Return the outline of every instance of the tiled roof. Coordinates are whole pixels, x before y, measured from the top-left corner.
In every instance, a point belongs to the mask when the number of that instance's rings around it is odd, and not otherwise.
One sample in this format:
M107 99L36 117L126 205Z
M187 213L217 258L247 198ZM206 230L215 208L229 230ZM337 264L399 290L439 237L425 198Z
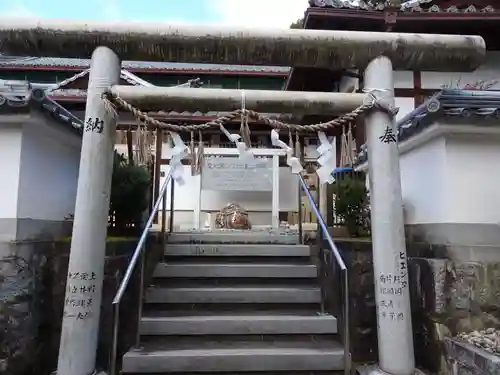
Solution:
M83 89L66 89L65 87L71 83L88 75L90 71L89 69L85 69L69 78L58 83L29 83L32 89L40 89L45 91L49 97L55 100L65 100L64 98L70 100L74 99L79 100L77 99L86 100L87 90ZM120 73L120 78L132 85L147 87L153 87L154 85L149 82L138 77L132 73L122 69ZM185 86L186 87L201 87L203 84L200 78L196 78L187 81L186 83L179 85L179 87ZM0 78L0 84L7 85L18 85L20 81L15 81L1 80Z
M176 63L165 62L123 61L122 68L129 71L156 71L187 72L226 72L257 73L284 74L288 74L290 67L236 65L208 64ZM27 69L31 67L52 69L58 67L80 69L88 69L90 66L90 60L67 58L37 57L22 57L0 56L0 68L13 67L26 67Z
M83 129L83 121L76 117L70 112L47 96L43 88L35 88L30 83L22 81L6 81L0 80L0 111L4 113L21 112L27 112L32 108L36 109L60 123L67 126L81 134Z
M49 115L57 121L64 124L69 125L81 133L83 126L83 121L55 101L60 100L65 97L78 98L82 100L86 99L87 91L79 89L64 89L68 84L77 80L89 74L89 70L87 69L57 84L32 83L25 81L0 80L0 112L27 111L31 108L35 108ZM149 87L155 86L144 80L125 70L121 70L120 77L133 85ZM198 87L202 86L202 81L198 78L190 80L179 86Z
M87 90L83 89L66 89L65 87L71 83L88 75L91 71L87 68L71 77L56 84L38 83L33 83L22 81L14 81L0 80L0 106L5 105L9 107L28 107L29 104L34 104L35 107L49 113L60 122L68 123L73 127L81 131L84 122L55 101L62 102L66 100L75 101L82 101L86 100ZM170 111L168 112L160 111L147 114L159 117L164 117L171 120L176 119L203 119L219 117L228 114L225 112L182 112ZM122 69L119 77L132 85L152 87L156 85L154 85L138 77L129 71ZM188 80L185 84L182 84L177 86L197 87L201 87L203 83L200 78ZM270 113L265 116L274 119L279 119L283 121L292 119L293 116L286 114L274 114ZM0 56L0 66L3 59L7 63L12 63L12 61L21 61L11 57L4 57ZM32 63L34 58L27 58L20 60L28 65ZM64 59L76 64L85 60L71 59ZM207 66L203 64L180 64L183 65L190 65ZM53 60L64 60L62 59L50 59ZM79 65L80 68L85 66Z
M462 12L466 13L475 12L496 12L500 11L500 7L496 9L490 5L483 7L477 7L473 5L458 8L454 6L443 8L436 4L433 4L434 0L409 0L401 4L400 10L404 12ZM310 7L332 8L341 9L366 10L377 11L383 11L388 7L383 3L379 3L375 6L368 5L368 1L360 0L356 2L355 1L341 0L309 0Z
M66 91L61 89L73 82L86 76L89 74L89 68L82 71L56 84L56 83L51 84L49 83L30 83L33 88L38 88L46 90L49 92L53 92ZM120 78L132 85L150 87L155 86L147 81L146 81L127 71L122 69L120 74ZM189 80L187 84L194 85L199 83L201 79ZM16 82L14 81L4 80L0 79L4 84L10 82Z
M56 84L47 84L46 89L55 96L57 96L56 92L60 93L64 91L70 91L64 88L71 83L86 76L90 74L90 69L86 69L71 77ZM147 87L152 87L156 86L147 81L140 78L126 70L122 69L120 73L120 78L125 81L131 84L131 85ZM202 83L200 78L199 78L189 80L184 84L178 86L200 87ZM74 90L72 91L83 92L86 96L86 90ZM36 84L40 86L44 84Z
M445 89L430 98L424 103L409 113L397 122L398 132L398 142L402 142L419 133L433 123L442 116L467 118L500 119L500 91L484 91L453 89ZM366 144L361 146L360 151L357 157L357 164L364 164L368 159L368 152Z
M65 97L72 101L77 100L86 101L87 90L78 89L65 89L62 87L70 82L57 84L35 83L30 83L22 81L8 81L0 79L0 113L5 112L5 107L10 107L9 111L15 110L21 108L27 110L31 107L40 109L48 113L60 122L71 125L73 127L78 129L82 126L83 121L55 101L64 102ZM167 120L194 120L205 121L208 119L226 116L229 112L199 112L157 111L147 113L148 115ZM286 121L297 120L297 118L290 114L264 113L265 117ZM203 85L200 79L194 79L178 86L200 87Z

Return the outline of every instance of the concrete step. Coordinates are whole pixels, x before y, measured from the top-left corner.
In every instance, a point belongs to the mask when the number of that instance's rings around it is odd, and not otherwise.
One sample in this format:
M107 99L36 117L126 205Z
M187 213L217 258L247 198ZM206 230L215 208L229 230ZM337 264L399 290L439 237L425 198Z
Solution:
M336 318L330 315L313 315L309 316L291 315L235 315L229 316L219 315L217 316L190 316L168 317L142 317L140 324L140 329L141 335L244 335L311 334L333 334L337 333L337 322Z
M243 370L238 372L224 372L223 375L345 375L344 369L341 370L331 371L288 371L284 374L283 372L279 371L254 371L248 372ZM170 375L200 375L200 372L181 372L179 373L167 373ZM203 375L220 375L223 373L217 372L203 372ZM141 375L141 373L127 373L127 375ZM165 375L165 373L155 374L149 374L152 375Z
M145 297L146 303L190 303L194 304L199 303L302 303L320 303L321 299L321 292L319 287L274 287L256 286L254 287L198 287L194 288L184 287L174 287L170 288L156 287L151 287L147 289Z
M317 303L305 303L285 304L281 303L273 304L266 304L262 303L256 304L222 303L211 304L209 303L183 304L175 303L171 304L145 303L143 310L143 316L161 317L200 316L205 316L209 315L216 316L227 316L238 315L242 316L257 315L299 315L306 316L317 315L321 310L321 305Z
M165 249L165 255L170 256L188 256L211 257L264 257L309 257L311 253L309 245L256 244L195 244L191 243L179 244L170 243L170 240Z
M156 267L153 276L159 278L317 278L317 269L315 265L274 264L260 264L256 263L252 264L243 263L229 264L222 263L218 264L189 263L185 264L159 263Z
M278 229L274 230L270 229L268 230L223 230L203 231L181 232L176 232L169 234L168 241L170 243L246 243L253 244L257 243L266 244L298 244L299 242L298 231L289 231L282 229Z
M156 373L211 372L291 371L334 371L343 369L344 351L339 345L332 345L324 347L280 347L272 344L264 345L258 348L248 347L242 345L234 344L229 348L209 348L167 349L147 349L130 351L123 356L122 373Z

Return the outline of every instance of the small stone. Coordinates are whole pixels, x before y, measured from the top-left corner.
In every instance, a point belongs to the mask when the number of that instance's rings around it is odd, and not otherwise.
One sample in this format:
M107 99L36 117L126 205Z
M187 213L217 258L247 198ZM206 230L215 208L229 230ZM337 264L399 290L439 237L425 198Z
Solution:
M500 331L493 328L488 328L481 331L462 332L457 335L457 338L463 341L467 342L476 347L482 349L491 354L500 355Z

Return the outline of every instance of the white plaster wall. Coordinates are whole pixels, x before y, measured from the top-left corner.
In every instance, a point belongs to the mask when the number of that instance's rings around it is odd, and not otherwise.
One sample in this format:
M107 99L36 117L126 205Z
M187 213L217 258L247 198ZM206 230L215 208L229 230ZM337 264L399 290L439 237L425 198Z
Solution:
M358 79L353 77L345 76L343 76L340 80L338 88L339 93L340 92L351 93L357 91L359 88ZM347 70L352 73L358 74L359 71L356 69Z
M235 202L240 204L250 211L271 211L271 192L248 192L214 191L202 190L202 210L207 211L218 211L226 204L230 202ZM200 176L192 176L190 166L184 166L184 174L185 186L175 186L175 208L179 210L194 210L195 208ZM298 207L298 180L296 176L292 174L290 168L286 167L280 167L280 211L297 211ZM166 175L170 167L167 165L162 165L162 171ZM160 178L160 186L164 180L164 178ZM169 196L166 203L170 204Z
M227 204L233 202L237 203L250 212L250 219L254 225L271 225L272 192L242 192L214 191L202 190L201 197L201 211L202 211L200 223L203 225L210 212L217 212ZM186 226L190 227L194 224L193 213L197 204L197 199L199 192L199 186L200 176L192 176L190 166L184 166L184 175L185 185L181 186L175 183L174 193L175 225ZM298 180L291 172L290 168L284 167L280 167L280 211L287 212L298 212ZM166 176L170 167L167 165L162 165L161 169ZM167 210L169 210L170 204L170 187L167 193ZM160 187L164 183L165 177L160 178Z
M63 125L51 123L46 117L32 115L31 120L23 125L21 146L21 165L19 179L18 218L24 218L57 221L61 221L70 214L74 213L79 165L80 159L81 137L65 129Z
M422 88L427 89L440 89L444 85L451 88L463 88L469 84L473 84L479 81L484 81L491 82L493 85L488 89L500 90L500 74L499 70L500 64L500 51L487 51L485 63L474 72L467 73L435 72L421 72L421 78Z
M318 145L311 144L309 145L305 145L304 148L304 160L307 161L316 161L320 156L320 155L316 149L320 146ZM337 137L333 137L329 136L328 139L332 146L332 151L331 149L332 154L336 156L337 154L336 145L337 147L336 138Z
M449 188L445 196L448 204L446 212L445 222L454 223L477 223L500 224L500 174L498 173L500 156L500 139L496 137L482 136L453 135L446 138L446 153L448 174L447 181Z
M414 88L413 71L394 71L393 74L394 84L395 88ZM339 85L339 92L353 92L352 89L357 90L359 89L358 79L349 76L345 76L340 79ZM349 70L354 73L358 73L358 70Z
M394 71L393 73L394 85L395 88L414 88L413 72L411 71Z
M399 108L399 111L397 115L395 120L397 121L401 119L410 112L414 110L415 102L414 103L414 98L408 98L396 97L395 100L395 106Z
M22 127L21 123L9 121L9 116L1 116L0 123L0 161L1 165L0 196L0 218L15 218L17 214L17 208L21 151Z
M478 134L479 129L472 124L457 125L445 124L435 124L424 132L400 144L400 162L402 191L406 224L453 223L476 224L500 224L500 176L497 172L500 155L500 131L489 127L483 129L483 134ZM406 147L412 143L415 147Z
M393 71L394 88L409 89L415 88L414 87L413 71ZM414 110L415 103L414 98L400 97L395 97L395 106L399 108L399 111L395 119L396 121L404 117L405 115Z
M410 89L414 88L413 71L393 71L394 87L397 88L401 88ZM397 120L403 117L414 109L414 99L410 98L397 97L395 100L395 105L400 108L400 109L396 117L396 121ZM342 77L339 84L339 92L353 92L352 89L357 90L359 89L358 79L350 77Z
M444 137L439 137L421 145L418 147L400 155L400 164L402 193L405 217L405 224L418 224L442 222L446 220L446 211L447 207L446 202L447 186L446 145Z
M231 202L235 202L241 205L249 211L250 219L254 225L271 225L271 216L272 192L245 192L211 191L203 190L201 196L201 215L200 224L203 225L208 216L209 212L218 212L222 207ZM200 176L191 176L191 171L190 166L184 166L184 175L185 185L181 187L176 184L175 189L174 205L175 209L174 224L177 226L191 227L194 221L193 214L197 201ZM280 196L279 205L280 211L293 212L298 211L298 183L297 179L291 172L290 168L286 167L280 167ZM162 148L162 158L168 159L170 156L170 150L165 143ZM162 165L161 169L166 176L169 169L169 165ZM167 207L170 207L170 194L168 191ZM160 187L163 183L164 177L160 179Z
M116 144L115 147L115 149L117 152L126 156L128 153L128 148L126 144Z

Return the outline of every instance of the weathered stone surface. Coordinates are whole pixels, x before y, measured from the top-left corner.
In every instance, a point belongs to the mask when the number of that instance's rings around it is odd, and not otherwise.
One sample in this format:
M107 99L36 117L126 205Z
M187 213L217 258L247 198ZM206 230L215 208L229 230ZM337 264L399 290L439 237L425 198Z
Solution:
M484 264L476 262L455 262L445 259L433 259L415 258L410 260L411 275L416 278L412 285L412 309L414 313L414 327L417 352L417 359L424 367L441 374L466 374L467 369L458 370L454 367L450 367L450 360L444 344L446 338L453 337L462 332L468 332L490 328L497 328L500 324L500 301L498 294L500 290L498 280L500 273L499 264L495 263Z
M483 349L487 352L499 356L500 354L500 330L493 328L489 328L482 330L475 330L471 332L461 332L456 338L473 345L480 349Z
M39 293L42 288L41 271L47 262L47 257L42 253L33 253L29 251L29 246L0 244L0 333L0 374L16 374L15 369L21 369L28 364L33 363L33 358L40 350L40 345L36 342L37 329L43 318L39 308L43 302Z
M408 244L413 323L417 364L437 374L450 375L493 375L485 360L485 352L474 347L475 367L471 367L463 351L472 348L455 340L462 349L451 350L448 341L459 333L488 328L500 328L500 263L454 262L444 258L441 247L419 244ZM29 373L43 374L54 368L57 360L69 247L69 243L29 242L1 245L0 251L0 374L17 375ZM377 330L373 281L372 249L370 241L357 239L343 240L335 240L349 268L351 351L355 362L369 362L377 359ZM107 367L112 323L111 302L135 244L135 240L128 243L113 242L108 244L99 347L98 362L102 367ZM341 305L342 291L338 269L331 252L323 250L316 255L322 260L321 279L325 294L325 310L332 312L340 318L339 327L341 331ZM129 348L133 343L136 314L137 291L133 280L123 302L128 307L122 310L121 322L120 353ZM163 251L160 245L157 250L149 253L147 274L152 273L152 267ZM480 368L491 372L476 372Z
M409 243L407 247L409 259L409 270L413 325L417 365L436 373L447 375L463 375L467 373L452 373L445 346L445 339L456 335L461 332L500 327L500 263L459 262L446 259L446 250L441 246L418 243ZM373 280L372 250L370 241L357 239L336 239L336 243L342 252L349 270L350 302L350 329L353 360L359 362L377 361L377 329ZM327 256L322 275L326 293L325 309L340 317L339 291L340 281L335 261Z
M58 354L61 325L69 252L69 240L60 242L24 242L13 244L0 244L0 374L10 375L41 374L48 373L55 368ZM112 316L111 303L136 244L136 239L108 242L101 314L101 323L97 363L104 368L108 363L111 338ZM122 353L130 347L133 341L136 323L137 289L133 278L123 300L128 309L122 309L120 347ZM162 248L151 246L148 257L147 274L152 274L153 264L161 256Z
M377 360L377 333L376 310L374 291L374 282L371 241L367 239L352 238L354 239L335 238L335 242L341 252L349 271L350 321L351 352L354 361L363 363ZM342 311L339 310L342 289L340 282L337 266L334 259L330 255L326 257L327 262L322 267L326 269L322 274L322 282L323 288L326 292L326 297L325 309L333 313L338 317L342 317ZM418 244L408 248L408 254L412 256L420 256L433 254L431 246ZM322 248L328 249L326 242ZM342 322L340 321L340 331Z
M500 374L500 357L488 353L469 344L454 338L444 338L448 369L446 373L448 375L496 375Z
M383 56L390 58L395 69L433 71L443 69L447 71L473 71L485 61L485 41L480 36L460 36L417 34L371 33L367 35L351 34L320 30L272 30L232 29L216 27L174 26L142 23L138 26L128 23L105 23L82 21L25 20L21 21L4 19L0 25L0 48L6 55L21 56L60 56L88 58L97 46L109 46L124 60L185 62L217 64L291 66L335 69L366 66L374 57Z
M476 262L455 262L446 259L420 258L414 258L409 261L412 280L412 304L417 360L426 368L434 372L448 375L453 373L445 346L445 338L455 337L458 333L498 327L500 323L500 314L498 294L500 290L497 280L500 274L499 265L495 263L483 264ZM466 372L457 372L456 374L466 374Z

